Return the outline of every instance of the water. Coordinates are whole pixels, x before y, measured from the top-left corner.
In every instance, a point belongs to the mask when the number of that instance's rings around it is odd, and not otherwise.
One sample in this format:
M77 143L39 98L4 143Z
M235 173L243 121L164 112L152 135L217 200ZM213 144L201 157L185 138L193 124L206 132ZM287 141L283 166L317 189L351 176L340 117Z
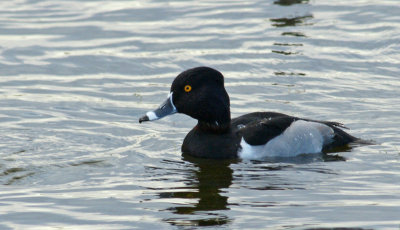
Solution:
M0 229L189 229L204 225L209 228L242 229L276 228L281 229L335 228L396 229L400 226L400 140L399 136L400 118L400 6L396 0L376 1L312 1L302 0L258 1L84 1L16 0L0 2ZM358 137L374 140L377 144L348 149L326 155L306 155L291 159L277 158L264 161L219 161L195 159L181 156L180 147L184 137L196 122L183 115L174 115L158 121L139 125L138 118L164 100L174 77L184 69L201 65L213 66L224 74L233 117L255 111L275 111L308 118L339 121L351 129L350 133Z

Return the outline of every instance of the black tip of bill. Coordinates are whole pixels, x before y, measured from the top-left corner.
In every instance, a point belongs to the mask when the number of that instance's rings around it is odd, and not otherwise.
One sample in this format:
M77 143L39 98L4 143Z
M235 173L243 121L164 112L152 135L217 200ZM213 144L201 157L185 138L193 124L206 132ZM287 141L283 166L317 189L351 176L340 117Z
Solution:
M139 119L139 123L146 122L144 121L149 121L149 117L146 115L144 116Z

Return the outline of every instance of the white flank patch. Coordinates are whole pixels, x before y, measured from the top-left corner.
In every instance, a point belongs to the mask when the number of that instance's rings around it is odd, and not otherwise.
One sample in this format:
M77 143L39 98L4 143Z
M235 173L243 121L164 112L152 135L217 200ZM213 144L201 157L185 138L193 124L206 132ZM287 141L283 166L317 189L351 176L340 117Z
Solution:
M252 146L246 143L243 137L240 144L242 149L239 152L239 157L243 159L259 159L265 157L292 157L304 153L317 153L321 152L324 145L331 142L334 135L333 129L326 125L319 123L300 120L294 122L280 135L274 138L264 145Z
M159 119L153 111L149 111L151 112L147 112L146 115L149 119L150 121Z

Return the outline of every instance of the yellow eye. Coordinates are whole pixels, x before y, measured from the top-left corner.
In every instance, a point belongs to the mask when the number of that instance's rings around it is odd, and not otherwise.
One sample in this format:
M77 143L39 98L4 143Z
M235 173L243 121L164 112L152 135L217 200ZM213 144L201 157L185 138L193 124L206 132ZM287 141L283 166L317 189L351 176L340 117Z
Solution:
M189 92L193 89L192 88L190 85L186 85L184 88L185 92Z

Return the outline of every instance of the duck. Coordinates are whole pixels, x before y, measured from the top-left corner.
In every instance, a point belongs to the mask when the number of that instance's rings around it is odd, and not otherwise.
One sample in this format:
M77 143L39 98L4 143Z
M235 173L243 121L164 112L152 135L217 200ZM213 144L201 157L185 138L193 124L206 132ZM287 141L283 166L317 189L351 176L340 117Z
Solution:
M179 74L173 81L167 99L156 109L148 112L139 119L139 123L157 120L176 113L186 114L198 121L194 128L184 138L181 148L181 152L194 157L218 159L228 159L237 158L254 160L269 157L291 157L303 154L322 153L341 146L347 146L351 143L361 140L344 131L346 127L341 123L329 121L322 121L296 117L277 112L253 112L231 119L230 106L230 99L224 85L224 77L221 72L210 67L202 66L186 70Z

